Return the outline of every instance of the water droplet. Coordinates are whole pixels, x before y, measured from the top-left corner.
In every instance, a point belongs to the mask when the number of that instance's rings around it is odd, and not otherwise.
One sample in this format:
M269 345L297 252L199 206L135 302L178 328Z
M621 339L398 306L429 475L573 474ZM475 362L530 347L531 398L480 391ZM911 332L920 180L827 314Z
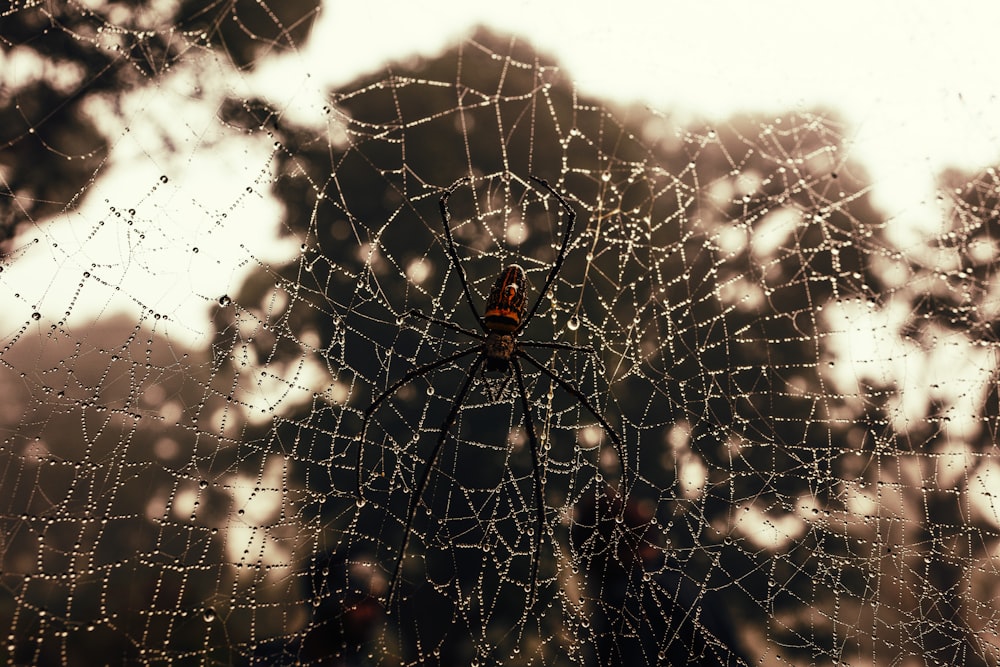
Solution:
M210 623L214 621L216 617L216 613L214 609L210 608L206 608L203 613L203 617L205 621Z
M228 295L224 295L219 298L219 304L224 307L230 305L232 301L230 297Z
M578 330L580 326L580 319L575 315L568 320L567 324L567 328L572 331Z
M38 312L33 312L31 316L36 321L41 319L41 314Z

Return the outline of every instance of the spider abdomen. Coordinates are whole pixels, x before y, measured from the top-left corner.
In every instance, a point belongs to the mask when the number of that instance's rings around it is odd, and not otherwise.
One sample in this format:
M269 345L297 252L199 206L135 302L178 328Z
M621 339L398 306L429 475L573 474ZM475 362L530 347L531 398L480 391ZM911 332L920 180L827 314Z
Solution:
M526 306L526 279L524 269L518 265L514 264L508 267L496 280L487 299L486 310L483 318L485 327L490 334L511 334L518 329L523 319Z

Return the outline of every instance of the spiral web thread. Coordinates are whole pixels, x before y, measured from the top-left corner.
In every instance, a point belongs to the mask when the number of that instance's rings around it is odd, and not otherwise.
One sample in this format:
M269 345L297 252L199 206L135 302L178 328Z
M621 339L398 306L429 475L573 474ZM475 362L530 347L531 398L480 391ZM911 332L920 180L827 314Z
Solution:
M74 84L104 148L80 149L52 128L72 121L28 109L30 85L20 91L22 127L6 138L7 163L28 172L29 143L41 158L87 165L73 193L51 193L13 169L3 173L5 213L17 231L4 246L3 440L0 452L0 613L9 661L76 664L91 654L116 662L412 664L893 664L910 657L939 664L997 664L996 382L996 172L941 174L939 234L909 234L905 215L875 208L865 173L843 144L849 128L823 109L684 127L665 114L585 98L561 69L522 42L481 31L436 58L389 66L290 112L263 80L233 69L234 50L176 17L170 30L153 30L72 4L78 22L22 2L5 15L96 50L119 46L107 72L141 84L141 92L107 91L85 75ZM558 255L566 213L530 176L546 179L577 213L564 264L520 339L593 348L528 350L550 374L524 362L522 384L539 444L537 476L516 373L477 373L459 401L475 356L440 363L399 386L365 416L374 399L410 373L478 343L461 330L480 331L454 266L460 263L479 314L498 272L513 262L526 268L531 304ZM407 541L407 509L450 414L455 415L418 502ZM296 55L290 24L269 38L248 30L243 39ZM467 175L450 200L455 261L437 207L443 188ZM279 218L280 253L247 233ZM211 320L194 325L180 305L186 298L211 307ZM212 192L201 186L215 159L227 166ZM398 595L387 605L389 580L400 557ZM624 462L594 412L621 437ZM254 68L275 54L249 50ZM212 339L204 350L187 342L200 333ZM11 35L4 51L30 43Z

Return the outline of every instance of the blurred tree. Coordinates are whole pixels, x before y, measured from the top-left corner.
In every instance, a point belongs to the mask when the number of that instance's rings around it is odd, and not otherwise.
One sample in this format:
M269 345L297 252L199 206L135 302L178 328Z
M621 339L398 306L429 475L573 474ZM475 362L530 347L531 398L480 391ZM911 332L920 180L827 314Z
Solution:
M669 540L664 548L667 569L725 591L736 618L763 626L738 632L765 635L808 660L861 650L864 633L843 635L844 615L865 604L871 561L858 554L844 528L802 519L803 498L824 514L848 512L837 485L853 476L848 409L826 389L823 365L834 354L824 347L823 304L873 295L879 284L867 256L881 240L881 219L870 203L865 172L843 154L841 126L831 112L804 112L763 119L740 117L710 128L662 132L669 123L643 109L619 109L579 96L550 59L511 39L481 31L460 46L432 59L408 61L334 91L334 130L318 138L313 128L273 128L284 149L275 191L287 207L286 228L305 240L303 259L279 270L281 287L293 294L280 318L293 331L316 331L334 382L352 388L349 410L316 411L312 405L292 417L271 436L275 442L296 442L302 453L298 481L323 494L320 460L353 460L352 443L320 434L349 434L361 424L357 413L381 387L384 359L412 354L407 327L385 326L412 307L473 327L453 276L430 289L409 281L405 267L425 261L431 276L450 277L435 206L441 189L466 173L540 175L559 187L578 210L578 237L555 289L557 305L579 281L583 334L591 336L609 368L629 369L606 379L640 474L632 497L651 499ZM452 611L430 614L419 606L422 644L455 661L467 650ZM344 508L332 502L314 508L332 527L371 533L387 569L395 557L391 545L402 541L376 516L346 525ZM752 510L767 524L793 522L802 533L796 544L760 548L737 509ZM516 252L527 258L551 258L551 230L532 227ZM499 627L517 625L524 600L510 596L490 610ZM272 303L273 281L255 280L236 298L244 304ZM504 442L507 428L503 417L477 420L477 441ZM708 476L698 494L686 492L682 461L700 460ZM304 354L291 340L261 343L259 352L278 359ZM397 620L404 659L420 659L408 617ZM498 267L487 261L466 264L473 285L490 283ZM489 466L462 467L469 488L488 485ZM349 470L329 477L331 498L354 486ZM630 578L624 599L651 601L641 577ZM493 208L481 202L476 209L456 194L456 221ZM433 553L429 547L422 560L433 570L437 559L480 558L467 552ZM836 586L817 586L833 558L844 563ZM582 594L601 608L599 581ZM451 379L435 378L436 394L448 396ZM406 404L418 411L426 402L419 392ZM394 442L407 440L405 430L387 435ZM269 117L264 111L248 127Z
M407 61L333 91L328 128L290 125L266 100L233 99L220 111L224 121L277 141L275 194L285 207L284 230L304 240L301 261L261 269L217 315L214 357L175 363L153 335L119 322L77 340L65 332L4 353L7 439L2 455L7 478L0 616L14 637L12 660L44 662L100 654L138 661L140 648L228 661L236 654L316 658L387 653L413 660L467 663L471 638L487 636L443 593L428 598L430 586L407 584L406 593L425 603L385 622L373 603L401 542L398 528L370 509L355 510L353 467L330 462L353 460L360 408L421 353L419 333L391 323L411 307L473 327L443 248L436 203L440 188L473 171L480 185L455 196L456 219L479 218L499 238L516 203L532 196L516 182L532 173L559 185L579 214L574 244L537 337L554 336L579 312L579 340L593 342L609 372L583 378L589 393L609 396L608 417L625 432L634 478L625 504L579 495L575 536L554 525L549 539L568 543L583 608L562 627L545 611L527 633L549 665L565 661L566 644L594 663L649 651L650 640L680 630L688 652L778 644L785 660L819 662L922 653L943 663L990 663L982 634L991 632L997 519L958 500L992 463L984 456L957 476L928 471L927 453L985 454L995 445L1000 400L991 378L979 429L961 438L949 435L947 405L931 399L924 418L904 427L893 419L893 401L903 389L889 380L840 391L827 369L838 359L828 312L852 300L879 311L901 300L912 312L901 335L929 349L950 331L984 347L996 342L996 173L942 175L952 225L928 248L895 249L868 197L867 174L844 153L842 125L830 111L813 110L677 130L665 117L580 96L550 58L510 38L484 32L433 59ZM153 83L202 49L220 49L242 70L307 38L317 1L264 4L241 0L222 4L129 2L20 3L3 10L0 32L0 239L75 204L99 176L109 148L89 105ZM207 481L236 470L257 470L278 451L291 462L282 492L295 500L287 530L313 524L322 543L297 550L283 601L272 584L238 584L213 526L232 500ZM222 439L187 418L224 411L259 385L258 366L231 353L239 345L271 364L321 357L331 385L311 403ZM488 587L482 552L427 547L426 571L453 573L456 587ZM536 290L552 256L552 218L531 214L518 253L526 257ZM409 438L407 418L431 402L417 390L381 422L391 442ZM510 423L503 406L475 413L478 441L506 443ZM512 591L484 614L501 628L524 621L523 596ZM182 417L164 431L149 425L160 406L142 402L159 394L179 401ZM867 485L879 488L877 515L858 518L850 496ZM476 289L493 280L498 257L465 264ZM469 488L488 488L494 471L475 464L462 469ZM201 498L195 526L175 516L186 493ZM613 637L625 615L645 619L633 638ZM439 397L455 391L457 373L434 378ZM554 544L544 572L567 572ZM91 634L78 633L72 619L99 619ZM481 240L466 234L462 249L482 251ZM495 647L497 661L509 660L507 637ZM266 324L247 337L241 317ZM418 263L430 274L425 284L408 270ZM451 498L426 500L439 516ZM530 465L524 451L509 455L513 465ZM625 529L611 525L620 511L630 518ZM717 611L739 620L728 632ZM444 540L430 521L424 537Z
M297 45L307 38L320 0L292 0L268 6L251 0L215 3L187 0L181 3L162 3L151 0L110 0L101 2L15 2L0 10L0 243L9 240L23 222L36 222L75 205L99 174L108 156L108 143L93 115L94 100L108 100L112 109L118 108L118 97L157 81L166 73L205 48L222 48L240 68L252 68L260 57Z
M223 445L206 433L192 438L191 408L218 409L224 401L203 399L208 380L204 360L164 341L133 322L118 318L95 324L83 333L57 328L24 337L3 355L0 389L5 405L2 427L7 434L0 457L4 547L0 559L0 625L10 640L11 661L21 664L90 664L96 654L113 661L138 662L142 638L170 639L171 651L200 650L204 642L202 610L223 581L232 581L222 545L208 526L224 525L229 499L212 485L199 490L196 478L179 484L176 472L190 467L204 448L221 449ZM196 511L203 530L192 532L178 513L185 495L199 498L204 508Z
M224 550L231 495L211 483L235 457L233 442L197 425L198 417L226 409L225 391L212 383L228 381L202 357L131 322L108 318L80 331L58 322L34 337L23 330L3 348L0 390L6 399L1 422L7 435L2 451L3 541L0 601L0 627L5 628L7 659L20 664L90 664L96 659L129 663L186 653L229 663L236 641L250 636L238 612L220 621L226 601L211 607L217 593L238 580ZM109 137L103 136L100 110L119 111L124 97L161 79L214 47L222 49L244 69L281 47L293 47L308 36L319 0L292 0L267 13L253 0L211 4L118 0L103 2L13 2L0 9L0 255L19 230L79 204L109 159ZM189 501L194 503L190 516L178 516Z

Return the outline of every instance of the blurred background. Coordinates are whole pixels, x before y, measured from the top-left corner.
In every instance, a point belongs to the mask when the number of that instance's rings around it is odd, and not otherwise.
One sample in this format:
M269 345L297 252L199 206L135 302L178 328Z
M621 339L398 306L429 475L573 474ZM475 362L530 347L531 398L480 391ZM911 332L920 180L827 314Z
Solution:
M946 11L914 2L904 14L853 2L811 10L794 3L515 4L231 2L16 2L0 13L0 522L0 623L10 664L171 663L270 664L998 664L996 369L999 116L990 45L998 10L974 3ZM470 358L414 372L475 342L410 310L477 331L437 208L442 189L467 176L451 199L453 246L480 314L496 275L511 262L525 267L533 302L560 251L569 217L529 176L545 178L577 214L563 265L522 338L593 347L594 354L542 348L532 353L577 393L526 363L522 385L500 373L469 379ZM541 446L535 455L520 402L523 390ZM413 496L440 438L444 441L418 502ZM384 600L397 561L402 563L397 599ZM405 377L404 383L364 419L373 399ZM623 442L618 452L598 415Z

